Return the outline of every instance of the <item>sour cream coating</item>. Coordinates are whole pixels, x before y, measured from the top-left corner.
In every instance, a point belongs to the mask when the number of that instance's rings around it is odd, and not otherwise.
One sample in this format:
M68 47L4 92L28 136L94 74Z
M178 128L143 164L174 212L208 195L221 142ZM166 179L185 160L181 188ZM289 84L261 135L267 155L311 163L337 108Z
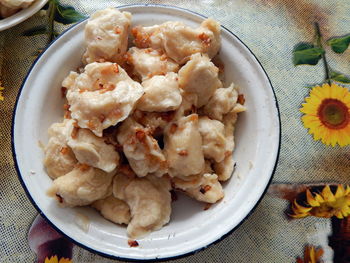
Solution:
M128 51L126 57L126 62L128 66L132 68L132 73L138 77L139 79L143 81L156 75L164 75L169 72L177 72L179 69L179 65L174 61L168 57L162 50L158 49L157 50L150 48L142 49L135 47L131 47Z
M100 212L102 216L108 220L117 224L127 224L130 222L130 218L131 218L129 206L123 201L117 198L116 198L112 195L111 195L107 197L93 202L91 206Z
M109 8L95 12L89 19L85 27L85 37L86 51L83 57L84 64L86 64L98 61L108 61L120 63L123 61L123 57L127 50L129 29L131 22L131 14L128 12L121 12L115 8Z
M202 138L199 132L198 125L198 114L192 114L188 116L180 118L179 120L168 125L164 133L164 153L169 165L169 174L172 176L187 176L200 173L204 168L204 156L202 148Z
M68 89L66 97L70 106L71 116L78 121L80 127L89 129L101 138L103 130L122 121L128 117L134 109L138 100L140 99L144 92L142 86L137 82L132 80L122 68L118 64L109 62L99 63L94 62L86 66L83 73L78 75L71 73L63 82L63 86Z
M56 197L62 206L81 206L88 205L97 200L102 199L106 197L111 194L112 186L112 180L115 173L107 173L99 169L86 166L87 165L80 165L65 175L58 178L54 180L52 185L47 192L49 196Z
M131 220L127 228L128 236L132 238L140 238L148 234L153 231L160 229L164 225L168 223L170 219L171 209L171 196L170 194L171 186L169 178L164 176L160 178L152 176L148 176L143 178L129 178L122 174L117 174L113 181L113 192L114 196L123 200L129 205L131 213Z
M194 93L197 97L197 101L196 106L201 107L207 103L216 90L222 86L222 84L218 76L219 69L211 62L208 56L197 53L191 56L190 60L180 69L178 74L179 78L179 84L180 88L189 93Z
M157 112L165 112L175 110L181 105L182 99L179 88L177 79L177 74L172 72L167 74L164 76L155 76L142 82L145 93L138 102L137 109L144 111Z
M131 118L126 119L119 129L117 136L118 141L123 147L123 151L128 160L129 163L134 172L140 177L144 177L148 174L155 174L161 176L167 172L167 165L166 160L159 146L157 141L153 138L149 130L145 128L141 125Z
M199 53L207 54L210 58L214 57L219 51L221 42L220 37L220 24L209 17L208 19L204 20L198 28L192 28L181 22L172 21L166 22L162 24L149 27L142 27L140 26L133 28L132 33L135 39L134 42L136 46L141 48L150 47L156 49L160 48L164 50L167 55L181 65L187 62L192 54Z

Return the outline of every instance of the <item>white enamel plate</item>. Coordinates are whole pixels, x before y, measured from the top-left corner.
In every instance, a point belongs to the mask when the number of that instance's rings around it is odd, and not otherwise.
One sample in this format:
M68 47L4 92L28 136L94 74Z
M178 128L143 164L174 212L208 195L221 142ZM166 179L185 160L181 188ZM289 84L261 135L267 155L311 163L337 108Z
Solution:
M139 247L129 248L125 227L116 225L106 220L91 208L60 208L53 199L47 197L46 192L52 182L47 175L43 166L43 151L38 145L39 141L46 143L48 139L47 130L52 123L61 120L63 114L60 88L62 80L72 70L76 70L80 63L84 48L84 28L86 20L69 29L50 45L34 64L24 82L19 95L14 113L12 137L14 159L21 182L33 204L54 227L80 246L108 257L141 260L150 260L172 258L195 252L222 238L236 228L250 213L262 197L272 177L278 157L280 140L280 125L278 107L271 84L264 70L253 54L236 36L226 29L222 28L222 44L220 56L225 66L225 87L233 81L239 86L246 99L247 112L240 114L235 133L236 147L233 158L237 163L237 167L231 180L224 184L225 198L220 202L204 212L204 204L180 195L179 200L172 203L173 208L170 223L161 229L138 241ZM174 7L157 5L134 5L120 7L120 10L132 12L133 16L133 25L153 25L172 20L182 21L191 26L198 26L205 17L187 10ZM80 224L85 217L85 225Z
M32 16L37 12L45 5L48 0L37 0L27 8L23 9L11 16L3 19L0 19L0 31L10 28L22 22Z

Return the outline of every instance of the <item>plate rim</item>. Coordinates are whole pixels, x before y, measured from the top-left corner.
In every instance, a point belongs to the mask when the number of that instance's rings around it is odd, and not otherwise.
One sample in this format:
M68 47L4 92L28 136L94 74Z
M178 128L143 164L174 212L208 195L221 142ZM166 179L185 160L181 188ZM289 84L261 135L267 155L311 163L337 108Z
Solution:
M110 259L135 262L163 262L183 258L197 253L204 250L208 247L218 243L230 235L244 223L251 215L253 213L264 197L272 181L277 168L280 155L282 130L280 111L275 91L271 81L266 71L259 60L247 45L234 33L223 25L220 26L236 38L247 50L257 63L264 74L269 84L272 91L275 109L276 109L278 124L275 128L278 128L278 139L276 156L273 168L269 179L263 192L255 204L245 217L233 228L219 238L204 246L189 252L173 256L160 258L156 257L152 259L139 259L115 256L96 250L85 245L67 235L52 223L34 201L25 184L19 169L16 155L14 139L14 133L15 121L18 103L20 97L25 84L34 67L44 53L60 38L68 31L87 20L90 16L71 26L65 30L43 50L39 56L34 61L30 67L25 77L17 94L12 114L11 133L11 149L17 176L29 200L35 208L51 227L68 240L74 244L88 251ZM205 19L208 17L197 12L184 8L176 6L163 4L128 4L115 7L115 8L140 7L160 7L181 10L199 16Z

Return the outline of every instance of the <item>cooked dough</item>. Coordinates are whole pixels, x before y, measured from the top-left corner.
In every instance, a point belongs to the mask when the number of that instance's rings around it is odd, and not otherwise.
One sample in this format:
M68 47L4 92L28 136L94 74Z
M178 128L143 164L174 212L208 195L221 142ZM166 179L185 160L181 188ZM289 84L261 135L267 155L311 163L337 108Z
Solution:
M119 154L115 151L114 146L110 144L106 144L105 139L97 136L93 134L90 130L86 129L79 129L75 137L68 140L68 145L74 153L78 161L93 167L98 168L106 172L111 172L117 167L119 160Z
M82 60L86 64L98 61L101 62L108 61L121 63L127 49L129 29L131 22L131 14L128 12L121 12L115 8L109 8L95 12L89 19L85 27L85 41L87 48Z
M203 109L203 113L209 117L217 120L222 121L223 116L231 111L240 112L245 110L245 107L238 103L237 104L238 93L233 83L227 88L220 88L215 91L214 95L210 98L209 102L205 105Z
M221 162L225 157L226 148L225 146L228 142L226 141L225 132L225 128L224 124L216 120L210 120L207 116L203 116L199 118L199 131L202 137L203 142L202 147L205 158L214 160L217 162ZM233 142L233 137L232 140Z
M106 197L111 194L111 186L113 177L115 173L107 173L99 169L80 164L79 166L75 168L70 172L65 175L58 178L54 180L52 185L47 192L49 196L56 197L60 203L64 206L69 206L71 207L88 205L95 201Z
M49 141L45 149L44 165L49 176L53 179L65 175L73 169L77 162L77 160L72 150L56 138L54 137L49 140Z
M0 1L0 19L2 18L6 18L14 14L20 10L20 8L10 8L2 4L1 0Z
M233 160L232 153L231 153L227 156L226 156L224 160L218 163L214 163L213 166L215 172L218 176L219 181L226 181L231 177L234 170L234 168L235 164Z
M196 94L192 93L188 93L182 90L181 89L182 101L182 102L180 106L176 111L175 113L174 120L178 120L181 118L197 112L197 109L195 105L197 105L198 98Z
M131 167L136 174L140 177L153 173L160 176L167 172L167 165L166 160L159 146L157 141L152 137L149 130L145 128L141 125L131 118L126 119L121 126L117 135L118 142L123 145L123 149L124 153L128 160Z
M199 27L195 29L185 25L184 23L180 22L169 21L162 24L149 27L142 27L140 26L133 28L132 33L135 39L134 42L136 46L141 48L150 47L154 49L162 48L168 56L180 64L185 64L193 53L205 53L211 58L215 56L218 52L220 47L220 25L214 20L209 18L203 21Z
M189 93L193 93L197 95L197 107L201 107L207 103L216 90L222 86L222 84L218 77L218 68L209 60L208 56L197 53L197 54L192 55L190 60L181 68L178 74L179 84L180 88Z
M128 50L126 58L126 62L132 69L132 73L136 76L143 81L156 75L164 75L169 72L177 72L179 69L179 65L171 59L167 57L165 53L161 49L155 50L150 48L144 49L140 49L136 47L133 47Z
M172 176L187 176L200 173L204 167L204 157L202 147L202 139L198 129L198 114L193 114L181 118L176 122L169 124L164 133L164 152L169 165L169 174Z
M175 113L174 111L166 112L144 112L139 110L135 110L134 114L133 112L133 117L136 121L152 131L156 131L158 129L163 130L171 121L175 119Z
M78 76L70 74L63 84L71 84L64 87L68 88L67 95L67 99L70 106L71 116L78 121L78 125L83 128L88 128L98 136L102 138L102 131L107 128L116 124L126 119L133 110L136 105L136 103L143 94L143 89L140 84L132 80L122 68L116 64L108 62L102 63L93 62L85 67L85 71Z
M194 176L191 176L192 180L190 181L183 180L179 178L173 178L172 181L176 188L181 190L185 192L185 193L199 201L210 203L215 203L224 197L224 193L221 185L216 174L205 173Z
M103 217L111 221L112 222L119 224L127 224L130 222L130 218L131 218L129 206L123 201L117 198L116 198L112 195L111 195L107 197L93 202L91 206L100 212Z
M70 147L68 147L67 142L72 133L74 120L69 120L65 119L62 123L55 123L51 125L48 131L50 138L44 150L45 154L44 161L44 165L46 169L49 176L53 179L64 175L72 170L77 162L77 160Z
M232 157L232 153L235 145L234 142L234 126L237 119L237 113L233 111L228 113L223 117L223 121L225 128L225 133L226 143L224 148L225 152L225 157L222 161L214 163L213 167L220 181L224 181L228 180L231 176L233 172L234 168L234 162Z
M113 181L113 195L123 200L129 205L131 213L131 220L127 228L128 235L132 238L140 238L151 232L159 229L164 225L168 223L170 219L171 207L171 196L170 194L171 186L169 178L164 176L159 178L153 176L149 176L142 178L134 178L132 179L122 174L118 174Z
M155 76L143 82L142 83L145 93L138 102L137 109L144 111L155 112L153 111L161 112L165 112L177 109L181 105L182 99L178 85L176 73L169 73L164 76Z
M6 7L14 9L19 8L26 8L34 2L34 0L0 0L0 4Z

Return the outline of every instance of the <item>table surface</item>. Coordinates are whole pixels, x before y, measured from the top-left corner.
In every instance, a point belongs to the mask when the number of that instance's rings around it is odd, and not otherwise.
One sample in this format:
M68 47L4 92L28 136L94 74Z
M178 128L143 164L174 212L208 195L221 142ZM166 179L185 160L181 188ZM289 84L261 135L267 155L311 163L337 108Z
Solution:
M214 18L237 35L252 51L260 61L270 78L279 102L282 125L282 139L280 157L272 183L291 183L295 184L317 182L338 182L349 185L350 147L327 147L319 141L314 141L302 124L299 108L310 90L304 87L324 82L324 70L321 62L315 66L294 66L292 62L292 51L295 45L303 41L312 41L314 34L313 22L319 22L324 39L349 33L350 17L350 1L306 0L213 0L191 1L180 0L178 1L143 1L147 3L168 4L189 9ZM37 49L44 46L47 40L43 36L22 37L22 31L43 23L43 17L37 14L26 21L8 30L0 32L0 58L1 80L5 89L3 93L5 101L0 101L1 118L0 133L0 236L0 262L34 262L35 255L28 246L27 237L28 229L38 213L28 199L17 178L11 151L11 118L16 96L23 80L35 58L33 54ZM332 262L332 251L328 244L328 237L331 232L331 221L327 219L310 217L298 220L288 220L284 213L289 202L267 194L250 217L235 231L222 241L194 255L173 261L183 262L295 262L297 256L302 256L305 244L321 245L324 250L323 262ZM139 1L119 1L68 0L60 2L71 5L87 16L96 10L111 6L139 3ZM329 51L327 55L331 67L350 75L350 50L340 55ZM74 262L113 262L75 246L73 256ZM60 32L67 27L57 26Z

